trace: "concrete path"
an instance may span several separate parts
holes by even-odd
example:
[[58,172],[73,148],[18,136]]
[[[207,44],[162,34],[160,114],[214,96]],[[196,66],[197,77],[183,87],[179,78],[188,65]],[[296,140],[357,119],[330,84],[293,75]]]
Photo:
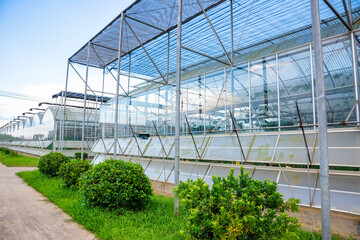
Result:
[[34,239],[39,240],[47,240],[54,239],[59,240],[63,239],[69,240],[96,239],[94,235],[86,230],[76,223],[72,221],[70,217],[52,203],[48,202],[46,198],[24,183],[22,179],[15,175],[16,172],[36,169],[35,168],[23,167],[6,167],[0,163],[0,240],[30,240]]

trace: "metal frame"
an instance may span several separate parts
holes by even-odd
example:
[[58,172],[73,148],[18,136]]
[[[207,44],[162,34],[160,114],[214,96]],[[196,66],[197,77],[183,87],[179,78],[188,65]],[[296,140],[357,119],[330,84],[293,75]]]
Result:
[[[152,63],[159,74],[164,81],[166,85],[167,84],[168,84],[167,80],[166,80],[161,72],[154,61],[151,57],[147,50],[146,49],[143,44],[140,40],[137,35],[134,31],[131,26],[126,19],[127,18],[124,18],[124,22],[125,22],[140,45],[141,47],[144,51]],[[118,72],[119,70],[121,68],[118,68]]]
[[[182,49],[189,51],[231,67],[231,92],[234,96],[233,87],[235,78],[233,66],[235,55],[242,51],[234,48],[233,4],[233,0],[229,0],[231,15],[230,25],[231,31],[231,47],[230,52],[225,48],[206,11],[226,1],[221,1],[205,9],[199,0],[197,2],[201,11],[193,16],[195,17],[203,14],[224,53],[222,56],[211,56],[207,54],[182,45],[182,24],[192,19],[182,19],[183,2],[179,0],[177,25],[165,30],[152,25],[127,15],[125,10],[116,18],[120,20],[120,25],[118,49],[114,49],[92,42],[93,38],[87,44],[88,51],[86,69],[86,76],[84,80],[77,71],[70,60],[68,60],[65,93],[61,102],[63,113],[60,128],[60,140],[64,141],[66,101],[66,95],[68,88],[68,82],[69,66],[73,68],[77,74],[85,84],[85,92],[82,134],[82,159],[84,150],[85,132],[85,117],[87,109],[86,92],[89,90],[94,92],[88,85],[88,80],[89,62],[91,48],[102,65],[104,73],[106,69],[116,81],[116,93],[114,145],[114,159],[118,158],[117,147],[119,132],[119,97],[127,97],[126,126],[129,126],[134,135],[132,124],[129,119],[129,103],[131,95],[129,85],[126,91],[120,83],[120,76],[127,76],[130,84],[130,78],[136,78],[145,82],[174,87],[174,83],[170,83],[169,76],[176,73],[175,99],[176,97],[175,116],[175,164],[174,169],[176,186],[179,181],[179,160],[181,116],[181,83],[182,79],[181,56]],[[324,205],[323,210],[324,214],[328,214],[329,209],[328,204],[329,193],[328,184],[327,140],[326,136],[327,130],[325,89],[322,82],[324,78],[322,53],[319,8],[319,1],[311,0],[313,34],[314,44],[314,62],[316,78],[316,84],[319,131],[319,135],[321,158],[321,168],[320,181],[323,192]],[[341,22],[351,33],[351,43],[356,102],[356,125],[360,120],[358,84],[358,63],[355,55],[356,51],[355,38],[352,26],[350,0],[348,9],[344,0],[343,3],[347,19],[345,20],[327,0],[323,0]],[[130,67],[131,63],[131,53],[137,48],[142,48],[159,74],[159,78],[147,79],[131,75]],[[168,34],[167,39],[167,60],[166,77],[160,70],[146,48],[147,43],[164,34]],[[228,105],[226,82],[228,77],[224,67],[224,84],[226,93],[225,97],[226,101],[224,117],[225,131],[235,131],[244,162],[247,158],[243,150],[236,126],[234,115],[234,101],[231,101],[231,110],[227,109]],[[127,19],[134,21],[160,31],[156,37],[142,43]],[[109,64],[104,62],[94,46],[102,47],[117,53],[117,66],[117,76],[115,77],[111,71]],[[123,26],[124,22],[140,45],[126,53],[122,49]],[[177,28],[177,46],[176,71],[170,73],[170,30]],[[247,71],[249,84],[248,91],[249,125],[248,131],[259,131],[253,125],[252,115],[257,113],[252,112],[254,102],[251,97],[251,82],[252,75],[250,61],[247,61]],[[280,93],[280,81],[278,51],[275,55],[276,59],[276,75],[278,127],[279,132],[282,128],[281,124]],[[313,107],[313,127],[316,128],[315,111],[315,95],[313,70],[312,45],[310,42],[309,47],[311,75],[311,95]],[[120,73],[121,57],[129,53],[129,74]],[[204,121],[204,134],[207,134],[206,121],[206,80],[204,80],[204,101],[203,105]],[[296,102],[297,110],[310,164],[311,160],[303,127],[300,111]],[[323,223],[323,235],[326,239],[330,227],[330,220]],[[192,138],[199,158],[201,158],[193,136],[188,119],[185,117],[189,133]],[[167,155],[158,131],[159,121],[156,125],[153,121],[153,126],[160,141],[165,155]],[[229,110],[232,128],[227,130],[227,110]],[[176,197],[174,207],[176,214],[179,210],[178,200]],[[147,119],[147,97],[145,97],[145,113]],[[223,56],[227,59],[228,63],[218,59]],[[134,136],[141,155],[143,154],[135,136]],[[123,89],[124,95],[119,95],[119,88]],[[103,75],[103,87],[105,80],[105,73]],[[168,109],[166,109],[166,118],[168,118]],[[149,124],[146,120],[145,127]],[[323,219],[328,216],[323,214]],[[63,145],[59,148],[63,151]],[[96,101],[96,112],[98,103]],[[125,127],[125,136],[127,131]]]

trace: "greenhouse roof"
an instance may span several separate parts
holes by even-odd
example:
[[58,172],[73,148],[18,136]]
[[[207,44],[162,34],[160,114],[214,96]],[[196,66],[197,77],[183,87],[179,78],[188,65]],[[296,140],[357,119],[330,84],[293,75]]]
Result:
[[[292,44],[288,42],[311,32],[310,0],[291,1],[257,0],[248,1],[242,0],[183,0],[182,53],[182,73],[202,67],[204,63],[223,63],[231,65],[248,50],[257,46],[270,46],[286,41],[289,48],[299,45],[296,41]],[[124,17],[121,54],[121,71],[149,77],[153,80],[161,82],[167,74],[174,74],[176,66],[176,44],[177,0],[138,0],[124,11]],[[120,15],[90,40],[91,46],[88,66],[102,68],[107,67],[111,69],[117,68],[120,22]],[[327,36],[335,35],[348,32],[350,28],[358,26],[360,11],[360,1],[352,1],[352,24],[346,24],[347,16],[342,0],[320,0],[321,29],[329,29],[330,25],[337,27],[332,30],[327,30]],[[75,63],[86,65],[89,44],[85,44],[82,48],[75,53],[69,60]],[[233,38],[231,32],[231,22],[233,22]],[[311,38],[307,37],[305,42],[312,42]],[[206,16],[202,11],[203,7]]]
[[[84,99],[85,95],[82,93],[71,92],[67,91],[65,94],[65,91],[61,91],[58,93],[53,95],[52,98],[56,98],[67,95],[66,96],[66,98],[80,99]],[[87,94],[86,96],[86,100],[91,101],[106,102],[111,99],[110,97],[98,96]]]

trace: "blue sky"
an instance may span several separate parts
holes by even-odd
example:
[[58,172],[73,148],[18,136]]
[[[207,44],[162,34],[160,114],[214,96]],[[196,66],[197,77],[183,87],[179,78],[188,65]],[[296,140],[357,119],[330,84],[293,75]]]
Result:
[[[131,4],[134,0],[77,0],[63,0],[59,1],[49,0],[0,0],[0,90],[15,92],[46,98],[63,89],[65,84],[66,66],[67,59],[119,14],[124,9]],[[28,102],[0,96],[0,126],[23,112],[36,105],[36,102]]]

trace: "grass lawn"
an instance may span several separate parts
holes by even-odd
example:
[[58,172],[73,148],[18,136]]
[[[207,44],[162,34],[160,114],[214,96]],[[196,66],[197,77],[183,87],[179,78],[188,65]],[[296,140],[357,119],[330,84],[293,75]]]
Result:
[[152,197],[152,201],[149,208],[140,212],[126,211],[120,215],[114,212],[105,210],[98,208],[90,208],[84,205],[82,198],[76,190],[63,187],[63,181],[59,177],[49,178],[35,170],[36,171],[21,172],[16,174],[24,179],[26,183],[45,196],[52,202],[69,214],[74,220],[82,225],[87,229],[95,233],[96,236],[102,239],[183,239],[179,231],[184,228],[185,222],[184,214],[179,216],[173,215],[173,198],[164,197],[155,195]]
[[6,166],[9,167],[37,167],[38,165],[39,159],[32,157],[22,155],[18,154],[17,156],[11,156],[11,155],[0,152],[0,162]]
[[[185,214],[177,216],[173,215],[173,198],[166,197],[155,195],[152,197],[152,201],[149,207],[141,212],[127,211],[119,215],[115,212],[97,208],[92,208],[85,206],[81,196],[77,190],[64,187],[64,182],[60,177],[49,178],[42,174],[37,170],[17,173],[17,175],[23,178],[26,183],[42,194],[59,207],[69,214],[73,220],[77,222],[93,233],[99,238],[106,239],[184,239],[179,231],[184,229],[186,221]],[[309,232],[298,229],[296,233],[300,239],[309,240],[313,239]],[[321,240],[321,235],[317,233],[313,233],[316,240]],[[287,240],[294,239],[294,236],[284,238]],[[332,239],[342,239],[337,236]]]

